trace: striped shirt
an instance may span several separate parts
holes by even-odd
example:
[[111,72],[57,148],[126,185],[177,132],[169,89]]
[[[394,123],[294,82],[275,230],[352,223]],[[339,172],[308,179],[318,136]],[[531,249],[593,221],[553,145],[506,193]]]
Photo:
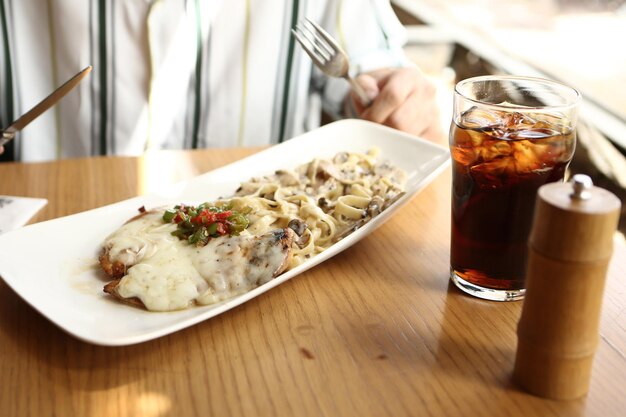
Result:
[[0,124],[6,126],[82,68],[92,64],[92,73],[57,105],[25,128],[7,150],[6,156],[25,161],[36,161],[96,155],[138,155],[152,148],[163,149],[262,145],[280,142],[319,125],[322,107],[331,114],[338,115],[348,86],[344,80],[324,78],[289,33],[299,19],[307,17],[321,24],[342,43],[352,60],[351,72],[356,73],[386,66],[400,66],[408,63],[402,51],[406,35],[387,1],[378,0],[4,0],[0,1]]

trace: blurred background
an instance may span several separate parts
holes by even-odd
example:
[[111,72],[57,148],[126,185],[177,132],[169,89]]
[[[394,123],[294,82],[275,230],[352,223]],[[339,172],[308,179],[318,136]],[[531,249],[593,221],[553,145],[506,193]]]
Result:
[[453,88],[456,82],[469,77],[492,74],[507,74],[542,77],[561,81],[579,90],[584,97],[579,121],[577,150],[568,175],[583,173],[589,175],[595,184],[616,194],[622,201],[621,233],[626,232],[626,48],[626,0],[505,0],[498,2],[487,0],[392,0],[396,13],[407,28],[409,36],[406,52],[411,58],[437,85],[441,111],[441,122],[446,132],[450,124]]

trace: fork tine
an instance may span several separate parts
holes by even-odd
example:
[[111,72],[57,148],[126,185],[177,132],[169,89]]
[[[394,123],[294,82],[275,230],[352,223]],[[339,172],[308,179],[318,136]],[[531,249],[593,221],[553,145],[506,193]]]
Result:
[[304,50],[314,62],[317,66],[323,67],[326,60],[323,56],[318,56],[315,51],[315,46],[311,43],[309,39],[306,38],[297,31],[293,29],[291,31],[295,38],[300,43]]
[[303,33],[310,35],[309,39],[313,38],[315,40],[315,44],[322,48],[326,53],[329,58],[338,51],[333,44],[329,44],[324,37],[329,35],[321,36],[321,34],[318,30],[318,26],[311,25],[311,21],[308,20],[308,19],[302,22]]
[[321,38],[309,28],[304,25],[297,24],[296,29],[302,37],[304,37],[308,42],[311,48],[318,56],[318,57],[324,61],[328,61],[334,53],[327,45],[324,45],[324,40]]
[[296,30],[302,39],[303,37],[309,47],[309,50],[317,56],[319,60],[325,63],[325,64],[332,59],[335,53],[325,42],[320,36],[315,33],[309,28],[300,25],[296,25]]
[[292,31],[293,35],[320,70],[329,76],[334,77],[340,77],[348,80],[353,89],[359,97],[363,105],[369,106],[371,100],[360,85],[351,78],[349,58],[345,51],[341,48],[338,42],[319,25],[307,18],[296,24]]
[[305,19],[310,25],[314,27],[317,32],[327,43],[333,50],[333,52],[344,51],[341,47],[331,35],[319,25],[313,21],[307,18]]

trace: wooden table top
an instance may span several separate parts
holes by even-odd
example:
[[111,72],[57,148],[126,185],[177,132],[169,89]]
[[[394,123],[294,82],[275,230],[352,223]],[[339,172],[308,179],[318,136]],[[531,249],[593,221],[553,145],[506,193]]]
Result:
[[[378,230],[343,253],[252,300],[210,320],[156,340],[125,347],[104,347],[87,344],[69,336],[35,311],[0,280],[0,416],[225,416],[229,415],[266,416],[623,416],[626,400],[626,246],[618,240],[610,268],[603,307],[600,344],[596,355],[590,392],[584,399],[566,402],[546,400],[524,393],[511,382],[516,345],[516,326],[523,302],[503,303],[483,301],[461,294],[448,280],[450,210],[450,170],[446,171]],[[213,150],[160,152],[139,158],[124,157],[83,159],[46,163],[0,165],[0,194],[46,197],[50,202],[32,221],[50,219],[130,198],[161,185],[202,173],[253,153],[250,149]]]

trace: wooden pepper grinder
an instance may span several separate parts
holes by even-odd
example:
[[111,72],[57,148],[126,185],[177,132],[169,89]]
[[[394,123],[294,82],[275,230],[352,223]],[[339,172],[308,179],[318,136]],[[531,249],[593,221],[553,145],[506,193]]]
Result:
[[553,183],[542,186],[538,192],[533,226],[529,240],[529,252],[524,303],[517,331],[518,345],[513,378],[522,387],[530,393],[543,397],[562,400],[579,398],[587,393],[589,387],[593,357],[599,341],[599,321],[606,274],[613,247],[613,237],[619,218],[621,203],[617,197],[604,189],[593,186],[590,178],[585,175],[575,175],[570,183]]

